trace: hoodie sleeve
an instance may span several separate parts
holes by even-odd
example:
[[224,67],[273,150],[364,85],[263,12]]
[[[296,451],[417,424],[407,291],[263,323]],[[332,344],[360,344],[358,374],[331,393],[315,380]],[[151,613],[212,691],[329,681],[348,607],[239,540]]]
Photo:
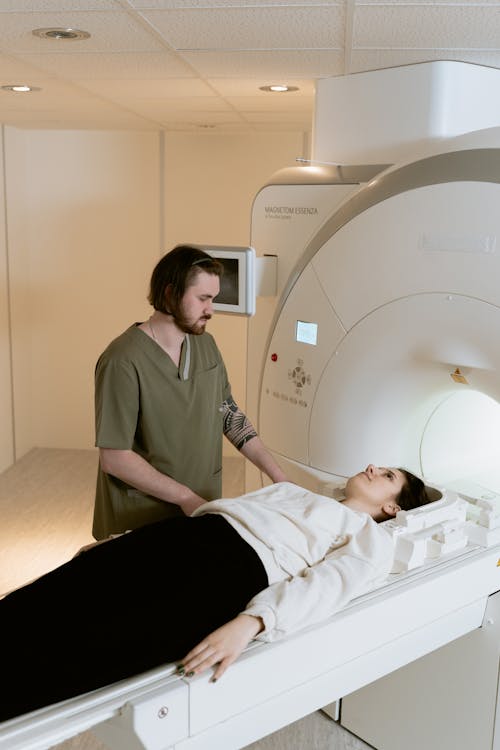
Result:
[[364,533],[364,538],[350,539],[344,546],[333,551],[318,563],[305,569],[297,576],[276,583],[260,592],[249,603],[244,613],[262,618],[265,629],[257,636],[257,640],[268,641],[278,640],[288,634],[315,624],[331,616],[354,598],[370,590],[383,581],[390,571],[393,557],[393,545],[389,533],[378,526],[377,534]]

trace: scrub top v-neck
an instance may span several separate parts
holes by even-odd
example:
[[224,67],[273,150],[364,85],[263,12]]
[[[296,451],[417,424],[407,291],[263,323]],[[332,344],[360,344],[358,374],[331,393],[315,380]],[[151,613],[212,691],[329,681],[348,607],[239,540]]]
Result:
[[[223,421],[222,404],[230,395],[230,387],[221,355],[211,334],[185,335],[178,368],[167,353],[152,339],[134,324],[110,344],[100,357],[96,367],[96,446],[103,448],[135,451],[158,470],[185,485],[204,498],[213,499],[221,496],[222,440]],[[93,534],[99,538],[163,518],[181,514],[179,507],[150,497],[99,469]]]

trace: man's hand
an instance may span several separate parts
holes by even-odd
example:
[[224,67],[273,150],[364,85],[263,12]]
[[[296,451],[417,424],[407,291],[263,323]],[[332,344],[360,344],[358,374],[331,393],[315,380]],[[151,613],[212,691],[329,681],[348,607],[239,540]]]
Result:
[[132,450],[124,450],[100,448],[99,453],[100,463],[102,471],[115,477],[145,494],[166,502],[178,505],[185,514],[189,516],[197,508],[206,501],[189,488],[156,469],[137,453]]
[[237,658],[252,639],[263,630],[263,624],[261,619],[250,615],[240,614],[235,618],[211,633],[189,652],[178,667],[178,672],[189,677],[200,673],[213,666],[217,665],[212,678],[214,682],[222,676],[226,670]]
[[181,509],[186,516],[190,516],[196,509],[207,502],[205,499],[193,492],[189,491],[191,495],[187,498],[182,500],[179,504]]

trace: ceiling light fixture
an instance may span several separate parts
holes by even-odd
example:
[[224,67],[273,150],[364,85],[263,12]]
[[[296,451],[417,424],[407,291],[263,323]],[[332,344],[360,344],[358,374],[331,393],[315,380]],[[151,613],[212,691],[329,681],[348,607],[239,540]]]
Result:
[[90,37],[90,33],[89,32],[72,28],[56,27],[51,28],[40,28],[32,30],[32,34],[40,38],[47,39],[52,39],[68,41],[72,41],[86,39]]
[[300,89],[295,86],[291,86],[280,84],[274,84],[272,85],[268,85],[259,87],[259,89],[266,92],[283,93],[297,91]]
[[19,93],[24,93],[36,91],[40,91],[41,89],[37,87],[30,86],[23,84],[14,84],[10,85],[4,85],[0,87],[3,90]]

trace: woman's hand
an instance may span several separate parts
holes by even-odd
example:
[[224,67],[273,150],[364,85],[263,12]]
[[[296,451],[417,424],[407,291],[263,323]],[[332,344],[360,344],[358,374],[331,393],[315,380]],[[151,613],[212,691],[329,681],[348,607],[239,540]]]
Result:
[[240,614],[235,618],[211,633],[188,653],[178,668],[178,672],[189,677],[200,673],[217,664],[212,680],[214,682],[221,677],[226,670],[237,658],[248,644],[264,627],[261,619],[250,615]]

